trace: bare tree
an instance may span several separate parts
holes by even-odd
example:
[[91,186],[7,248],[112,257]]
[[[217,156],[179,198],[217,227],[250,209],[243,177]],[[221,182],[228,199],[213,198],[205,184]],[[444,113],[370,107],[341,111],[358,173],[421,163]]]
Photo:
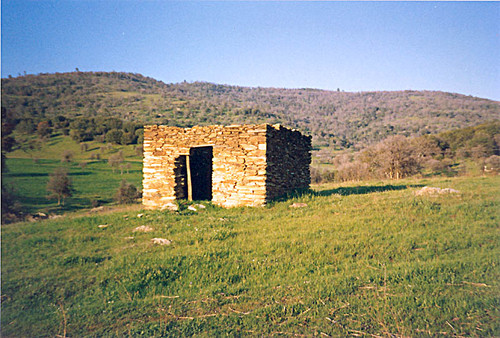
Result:
[[48,121],[42,121],[38,123],[37,128],[37,134],[41,137],[39,138],[44,138],[48,137],[52,133],[52,129]]
[[68,176],[66,171],[62,168],[56,168],[54,172],[50,176],[49,180],[47,184],[47,190],[50,194],[47,198],[54,199],[58,199],[58,205],[64,205],[64,199],[72,196],[74,191],[71,180]]
[[[108,158],[108,164],[113,168],[113,172],[115,172],[116,168],[120,167],[120,165],[124,160],[123,155],[122,153],[118,153],[113,155]],[[123,169],[122,172],[123,174]]]
[[416,150],[408,138],[400,135],[396,135],[388,138],[381,142],[362,151],[360,155],[360,160],[368,165],[370,171],[380,177],[385,177],[391,179],[398,179],[415,174],[420,170],[420,161]]
[[368,168],[368,164],[362,162],[357,160],[351,162],[347,162],[340,165],[337,169],[337,176],[338,180],[343,181],[358,181],[368,179],[370,175]]
[[494,155],[492,155],[485,160],[484,163],[483,171],[486,172],[500,173],[500,156]]
[[442,150],[439,143],[440,143],[438,139],[434,136],[428,135],[418,137],[411,139],[411,143],[414,147],[415,155],[419,158],[428,158],[437,156],[442,154]]

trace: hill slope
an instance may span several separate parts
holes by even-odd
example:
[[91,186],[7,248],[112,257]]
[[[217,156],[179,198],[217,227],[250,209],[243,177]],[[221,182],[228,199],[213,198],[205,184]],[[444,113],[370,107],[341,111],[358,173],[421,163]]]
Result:
[[[178,212],[127,210],[115,213],[99,212],[82,217],[64,216],[58,219],[2,226],[2,300],[1,335],[7,337],[68,336],[72,337],[131,336],[343,336],[403,337],[426,336],[499,336],[498,315],[499,214],[500,208],[499,181],[497,177],[485,177],[400,181],[396,186],[382,182],[368,185],[323,186],[319,191],[257,209],[245,208],[223,209],[210,206],[195,212],[184,207]],[[416,196],[415,192],[423,185],[457,189],[462,193],[434,196]],[[153,238],[169,239],[172,244],[162,246],[154,244]],[[307,207],[289,208],[295,202],[306,203]],[[147,225],[149,232],[137,231]]]
[[500,118],[500,102],[449,93],[425,91],[370,92],[350,93],[308,89],[253,88],[212,84],[204,82],[168,84],[137,74],[110,72],[74,72],[65,73],[31,75],[2,79],[2,106],[11,111],[19,118],[45,119],[61,115],[68,117],[112,116],[144,123],[157,123],[181,126],[245,123],[280,123],[295,127],[314,136],[313,142],[317,146],[331,146],[344,147],[354,145],[359,148],[383,139],[392,134],[418,135],[441,132],[473,125]]

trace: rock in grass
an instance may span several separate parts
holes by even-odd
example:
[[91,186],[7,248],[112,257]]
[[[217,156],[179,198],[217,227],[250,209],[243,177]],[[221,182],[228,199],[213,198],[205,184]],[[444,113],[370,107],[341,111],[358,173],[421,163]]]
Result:
[[172,211],[178,211],[179,208],[177,204],[172,203],[168,203],[161,207],[161,211],[167,210]]
[[441,192],[446,193],[460,193],[460,191],[450,188],[446,188],[441,190],[443,191]]
[[104,206],[100,206],[98,207],[97,207],[90,209],[90,212],[96,212],[104,210]]
[[153,244],[162,245],[170,245],[172,242],[170,240],[162,238],[154,238],[151,240]]
[[106,228],[110,225],[108,224],[102,224],[98,225],[98,228]]
[[293,208],[299,208],[305,207],[309,206],[305,203],[294,203],[288,207]]
[[190,205],[186,208],[189,210],[193,211],[197,211],[196,207],[192,205]]
[[153,228],[146,225],[142,225],[142,226],[137,227],[132,231],[135,232],[150,232],[154,230]]
[[26,217],[26,220],[30,222],[34,222],[40,220],[46,219],[48,218],[47,214],[40,212],[37,213],[32,215],[28,215],[30,216]]
[[428,187],[426,186],[421,189],[416,191],[415,194],[416,196],[431,195],[437,195],[455,193],[460,193],[460,191],[454,189],[448,188],[440,189],[442,188],[432,187]]
[[143,214],[141,213],[136,216],[139,218],[143,217]]

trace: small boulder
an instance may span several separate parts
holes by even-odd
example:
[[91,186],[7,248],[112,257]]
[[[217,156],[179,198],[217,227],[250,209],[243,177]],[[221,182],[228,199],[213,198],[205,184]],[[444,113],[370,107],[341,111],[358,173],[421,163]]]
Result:
[[455,193],[460,193],[460,191],[454,189],[448,188],[440,189],[442,188],[434,187],[430,187],[426,186],[416,191],[415,194],[416,196],[433,195],[437,195]]
[[154,230],[153,228],[146,225],[142,225],[142,226],[137,227],[132,231],[135,232],[150,232]]
[[143,214],[141,213],[136,216],[139,218],[143,217]]
[[442,193],[460,193],[460,191],[450,188],[444,188],[446,189],[442,189]]
[[28,215],[25,219],[25,220],[30,222],[34,222],[45,219],[48,219],[48,215],[44,213],[40,212],[37,213],[32,215]]
[[170,211],[178,211],[179,208],[177,204],[172,203],[168,203],[166,204],[161,207],[161,211],[169,210]]
[[40,212],[39,211],[36,215],[36,217],[40,218],[41,219],[46,219],[48,218],[47,214]]
[[153,244],[162,245],[170,245],[172,242],[170,240],[162,238],[154,238],[151,240]]
[[309,206],[305,203],[294,203],[288,207],[293,208],[301,208]]

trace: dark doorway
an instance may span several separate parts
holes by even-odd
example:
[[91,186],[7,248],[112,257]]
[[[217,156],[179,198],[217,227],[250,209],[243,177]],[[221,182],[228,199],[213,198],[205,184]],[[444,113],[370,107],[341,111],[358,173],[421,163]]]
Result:
[[188,191],[192,194],[188,198],[192,200],[212,200],[212,169],[213,147],[209,146],[204,147],[197,147],[191,148],[188,160],[188,179],[191,190],[188,186]]

